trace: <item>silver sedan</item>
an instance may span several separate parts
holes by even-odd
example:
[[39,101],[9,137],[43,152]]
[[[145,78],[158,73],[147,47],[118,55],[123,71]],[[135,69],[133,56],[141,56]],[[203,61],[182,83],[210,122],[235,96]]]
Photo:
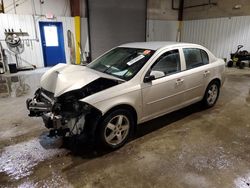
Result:
[[218,98],[221,86],[223,85],[225,64],[221,59],[217,58],[207,49],[199,45],[186,43],[166,42],[140,42],[121,45],[107,52],[86,66],[59,64],[47,71],[41,78],[41,87],[36,92],[34,98],[26,101],[30,116],[40,116],[43,118],[45,125],[50,131],[50,136],[57,135],[67,137],[72,136],[88,138],[110,148],[118,148],[125,144],[137,124],[147,121],[187,106],[200,101],[207,107],[212,107],[216,102]]

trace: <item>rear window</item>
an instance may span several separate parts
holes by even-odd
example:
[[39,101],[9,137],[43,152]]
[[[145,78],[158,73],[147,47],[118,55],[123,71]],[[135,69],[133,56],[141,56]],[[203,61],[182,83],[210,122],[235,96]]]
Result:
[[198,67],[209,63],[209,59],[208,55],[204,50],[195,48],[184,48],[183,50],[185,58],[186,64],[186,69],[190,69]]

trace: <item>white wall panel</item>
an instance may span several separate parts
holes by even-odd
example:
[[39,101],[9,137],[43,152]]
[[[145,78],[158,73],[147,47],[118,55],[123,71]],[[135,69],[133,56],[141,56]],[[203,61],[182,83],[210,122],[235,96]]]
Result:
[[[42,3],[41,5],[40,0],[22,0],[18,1],[16,0],[15,3],[19,5],[17,6],[16,7],[16,13],[19,14],[28,14],[32,15],[33,14],[44,15],[48,13],[53,14],[56,16],[70,16],[70,0],[50,0],[44,1],[43,5]],[[5,13],[10,14],[15,14],[13,3],[13,0],[4,0]],[[33,12],[32,3],[33,5],[32,1],[34,1],[35,8],[35,12]]]
[[106,0],[88,0],[89,18],[89,24],[90,38],[91,58],[94,59],[106,51],[116,46],[126,43],[131,42],[136,42],[145,41],[146,29],[146,25],[145,21],[146,15],[146,1],[144,0]]
[[[29,37],[22,37],[22,39],[28,39],[32,40],[32,45],[28,46],[27,46],[25,42],[25,51],[19,56],[24,60],[22,63],[23,66],[28,66],[25,62],[26,61],[37,66],[38,67],[43,67],[44,65],[42,51],[38,21],[53,21],[51,20],[47,20],[43,17],[35,17],[37,32],[37,36],[39,40],[40,41],[36,41],[36,36],[35,32],[34,21],[32,15],[26,15],[4,14],[0,14],[0,40],[4,48],[6,49],[7,47],[4,40],[5,38],[4,30],[7,29],[12,29],[12,27],[15,31],[19,31],[21,28],[23,32],[27,32],[29,33]],[[74,20],[74,18],[70,17],[57,17],[54,21],[62,22],[63,26],[64,36],[64,41],[65,49],[66,61],[69,62],[69,58],[70,58],[69,54],[70,52],[67,43],[67,31],[68,29],[72,31],[72,33],[75,33]],[[15,58],[13,54],[12,53],[8,53],[8,59],[10,63],[15,62]]]
[[178,28],[178,21],[174,21],[158,20],[148,20],[147,23],[147,41],[176,41],[177,32]]
[[243,17],[222,18],[210,19],[200,20],[184,21],[182,36],[182,42],[188,42],[197,43],[202,45],[206,47],[217,56],[221,58],[225,58],[230,59],[230,53],[236,51],[237,45],[242,44],[246,50],[250,51],[250,16],[241,16]]

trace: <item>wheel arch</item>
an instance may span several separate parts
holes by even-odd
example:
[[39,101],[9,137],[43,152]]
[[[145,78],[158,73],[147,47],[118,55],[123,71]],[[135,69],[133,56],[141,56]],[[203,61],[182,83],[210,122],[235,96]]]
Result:
[[203,99],[204,99],[206,92],[207,89],[209,85],[213,82],[218,82],[219,84],[219,89],[222,85],[222,82],[220,78],[216,77],[214,78],[209,81],[204,89],[203,95]]
[[221,87],[221,79],[217,78],[213,78],[208,84],[207,87],[208,87],[210,83],[214,82],[218,82],[219,83],[219,87]]
[[[213,106],[214,106],[214,105],[216,102],[219,96],[221,84],[222,84],[220,79],[218,78],[213,78],[215,79],[211,79],[211,80],[208,84],[205,90],[204,95],[202,101],[202,103],[206,106],[204,107],[209,108]],[[206,97],[207,97],[207,92],[209,88],[209,86],[213,83],[218,83],[219,87],[218,86],[218,91],[217,96],[214,102],[212,103],[214,104],[208,104]]]
[[137,112],[134,107],[128,104],[120,104],[115,106],[114,106],[105,112],[102,117],[105,117],[106,116],[115,110],[120,109],[129,110],[127,111],[131,112],[133,119],[135,124],[137,124],[138,119],[138,115]]

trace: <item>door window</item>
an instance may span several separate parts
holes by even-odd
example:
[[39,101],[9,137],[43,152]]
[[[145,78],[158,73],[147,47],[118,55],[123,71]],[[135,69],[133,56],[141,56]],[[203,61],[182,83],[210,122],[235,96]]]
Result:
[[156,79],[159,78],[175,73],[180,71],[181,70],[180,65],[180,60],[179,51],[177,50],[172,50],[163,54],[158,58],[154,64],[151,69],[150,75],[154,75]]
[[183,50],[185,58],[186,64],[186,69],[190,69],[204,65],[209,63],[209,60],[208,55],[204,50],[195,48],[184,48]]
[[58,36],[57,27],[52,25],[50,26],[44,26],[44,28],[45,42],[47,47],[55,47],[59,46],[58,40]]

